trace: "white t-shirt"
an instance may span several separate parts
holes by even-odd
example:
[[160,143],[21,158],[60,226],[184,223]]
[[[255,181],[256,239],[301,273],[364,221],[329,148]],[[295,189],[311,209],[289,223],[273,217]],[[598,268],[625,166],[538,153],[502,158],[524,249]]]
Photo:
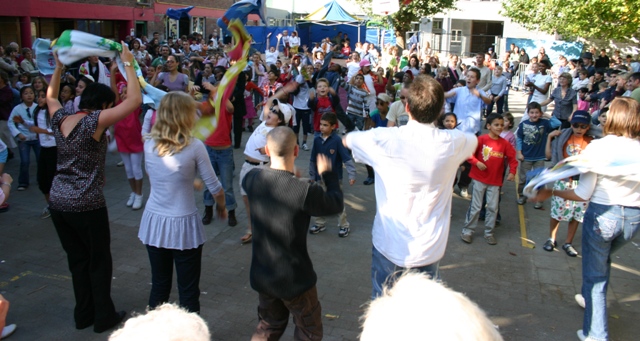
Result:
[[[534,85],[539,88],[543,88],[547,83],[552,83],[552,79],[551,76],[545,75],[539,73],[532,77]],[[530,101],[540,103],[544,101],[548,98],[550,91],[547,91],[547,94],[543,94],[535,89],[532,97]],[[543,114],[546,110],[546,105],[541,109]]]
[[398,100],[390,105],[388,114],[387,115],[387,120],[393,122],[398,126],[403,126],[407,124],[409,120],[409,117],[405,110],[405,105],[402,101]]
[[[604,176],[593,172],[589,172],[581,175],[578,187],[575,190],[575,194],[594,203],[605,205],[617,205],[633,207],[640,207],[640,181],[625,180],[622,176]],[[592,141],[581,154],[581,157],[597,161],[603,168],[601,173],[606,172],[606,168],[611,160],[623,160],[632,158],[640,155],[640,141],[623,137],[608,135],[600,139]]]
[[352,150],[355,161],[372,166],[375,171],[376,214],[373,225],[372,238],[374,247],[388,259],[396,265],[407,268],[419,267],[435,263],[444,256],[449,233],[453,183],[457,167],[474,153],[477,143],[477,136],[456,130],[439,130],[432,124],[423,124],[411,119],[406,125],[395,129],[377,128],[362,132],[351,132],[346,137],[346,145]]
[[370,73],[365,75],[364,76],[364,82],[369,90],[370,91],[370,95],[366,100],[370,111],[377,109],[376,105],[376,101],[377,95],[374,85],[374,81]]
[[289,39],[290,46],[300,46],[300,38],[297,36],[291,36]]
[[348,70],[347,75],[347,82],[360,71],[360,67],[358,62],[353,61],[348,63],[347,62],[346,66]]
[[271,52],[268,50],[266,50],[265,53],[265,61],[267,65],[268,66],[269,66],[276,63],[279,53],[278,51],[272,52]]
[[267,134],[275,127],[270,127],[266,126],[265,122],[262,122],[254,131],[247,142],[245,147],[244,154],[249,157],[253,159],[258,160],[262,162],[267,162],[271,159],[265,154],[261,154],[258,149],[265,147],[267,143]]

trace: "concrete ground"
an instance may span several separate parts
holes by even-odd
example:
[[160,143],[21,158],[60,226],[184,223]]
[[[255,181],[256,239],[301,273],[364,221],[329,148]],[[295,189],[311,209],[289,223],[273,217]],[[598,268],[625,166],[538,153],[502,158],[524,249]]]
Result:
[[[534,210],[530,203],[520,208],[516,203],[514,183],[506,183],[501,208],[503,219],[496,232],[497,246],[487,245],[478,230],[471,246],[462,242],[459,236],[469,201],[454,194],[451,226],[446,254],[441,263],[441,273],[448,286],[465,294],[487,312],[506,340],[576,340],[576,330],[581,329],[583,311],[574,301],[574,295],[581,290],[581,259],[568,257],[563,251],[547,252],[541,248],[548,236],[549,202],[540,210]],[[38,219],[46,203],[35,182],[35,162],[31,164],[32,187],[25,191],[11,193],[11,210],[0,215],[0,293],[12,302],[7,322],[18,324],[18,329],[9,340],[106,340],[109,333],[94,334],[91,329],[75,331],[72,316],[74,301],[66,258],[50,219]],[[321,303],[326,340],[357,340],[360,332],[360,319],[370,294],[371,227],[375,211],[374,187],[361,185],[367,174],[363,165],[358,165],[358,182],[352,187],[345,186],[345,201],[352,230],[348,238],[339,238],[337,224],[332,221],[325,232],[308,237],[310,253],[318,276],[317,286]],[[248,340],[257,324],[257,295],[249,285],[251,245],[240,245],[240,237],[244,234],[247,216],[241,203],[238,208],[239,226],[231,227],[220,220],[206,227],[208,240],[204,247],[201,286],[202,317],[208,322],[213,340]],[[123,168],[115,167],[120,156],[110,153],[107,157],[107,183],[105,190],[111,224],[111,240],[114,266],[112,293],[117,309],[136,314],[145,310],[150,289],[150,267],[145,248],[137,238],[138,226],[143,210],[133,211],[124,205],[130,192]],[[611,340],[636,340],[633,323],[640,318],[640,245],[631,243],[614,255],[608,298]],[[513,91],[510,96],[511,108],[515,116],[520,117],[524,107],[524,96]],[[306,173],[310,153],[302,151],[296,163]],[[7,162],[5,170],[17,178],[19,158]],[[242,149],[235,151],[236,177],[243,161]],[[581,230],[573,241],[576,249],[581,250]],[[292,321],[283,339],[293,339]],[[564,223],[557,237],[562,240],[567,232]],[[197,193],[198,205],[202,212],[201,194]],[[241,199],[235,178],[236,200]],[[177,300],[177,292],[174,288],[171,300]],[[150,192],[145,178],[145,197]],[[244,133],[245,142],[250,133]]]

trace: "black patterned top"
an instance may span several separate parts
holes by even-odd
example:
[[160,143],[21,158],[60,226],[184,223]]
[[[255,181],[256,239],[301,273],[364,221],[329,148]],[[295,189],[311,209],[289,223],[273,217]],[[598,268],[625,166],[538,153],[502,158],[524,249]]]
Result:
[[80,119],[68,136],[64,137],[60,129],[61,124],[66,117],[72,114],[61,109],[55,112],[51,121],[53,133],[56,140],[58,151],[57,170],[50,193],[50,204],[52,209],[65,212],[84,212],[106,207],[106,202],[103,194],[105,159],[107,148],[107,138],[103,132],[100,141],[96,141],[93,137],[98,125],[100,110],[89,113],[84,118]]

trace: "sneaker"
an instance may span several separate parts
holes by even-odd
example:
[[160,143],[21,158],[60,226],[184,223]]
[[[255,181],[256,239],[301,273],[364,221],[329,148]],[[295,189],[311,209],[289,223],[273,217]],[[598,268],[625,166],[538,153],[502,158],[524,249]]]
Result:
[[6,202],[1,205],[0,206],[0,213],[3,213],[9,210],[10,207],[9,203]]
[[370,177],[367,177],[365,181],[363,181],[363,184],[366,185],[370,185],[375,183],[375,179]]
[[347,237],[349,235],[350,229],[349,227],[340,227],[339,233],[339,237]]
[[468,234],[461,234],[461,238],[464,242],[469,244],[472,243],[472,235]]
[[585,308],[585,306],[586,306],[584,297],[580,294],[576,294],[574,297],[576,302],[580,307]]
[[20,186],[16,189],[19,191],[25,191],[27,188],[27,186]]
[[141,208],[143,204],[143,195],[135,195],[134,201],[132,207],[133,210],[137,210]]
[[534,206],[534,209],[538,209],[539,210],[543,208],[543,203],[541,202],[536,202]]
[[466,188],[461,188],[460,192],[460,196],[464,198],[469,199],[470,197],[469,192],[468,194],[468,189]]
[[119,162],[115,165],[118,167],[123,167],[124,166],[124,162],[122,161]]
[[309,148],[306,143],[304,143],[302,144],[302,148],[304,151],[308,151],[309,149]]
[[133,191],[130,195],[130,196],[126,204],[127,207],[131,207],[134,203],[135,197],[136,195]]
[[582,329],[580,330],[578,330],[577,333],[578,338],[582,341],[584,341],[588,339],[586,335],[585,336]]
[[484,236],[484,237],[486,241],[489,245],[495,245],[498,243],[493,235],[486,235],[488,236]]
[[524,205],[526,203],[527,199],[524,195],[520,194],[518,199],[517,200],[518,205]]
[[40,219],[46,219],[50,217],[51,215],[49,209],[49,207],[45,207],[41,215],[40,214]]
[[566,254],[571,257],[575,257],[579,254],[578,253],[572,245],[573,244],[567,243],[565,243],[562,247],[562,248],[566,253]]
[[544,250],[550,252],[552,252],[553,251],[556,246],[557,248],[557,242],[551,239],[548,239],[545,243],[543,247]]
[[17,327],[16,324],[9,324],[11,325],[6,325],[2,330],[0,335],[0,339],[4,339],[8,337],[14,333]]
[[309,229],[310,234],[316,234],[325,230],[327,228],[324,226],[320,226],[314,225]]

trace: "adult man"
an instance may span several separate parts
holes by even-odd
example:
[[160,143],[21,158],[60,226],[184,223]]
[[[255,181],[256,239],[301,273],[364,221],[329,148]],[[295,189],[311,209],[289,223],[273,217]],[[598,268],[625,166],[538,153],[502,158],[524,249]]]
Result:
[[593,54],[590,52],[586,52],[582,54],[583,67],[588,73],[588,77],[594,76],[596,70],[593,64]]
[[412,82],[402,83],[402,88],[400,89],[400,93],[399,100],[391,104],[389,111],[387,115],[387,127],[403,126],[407,124],[409,120],[409,116],[406,110],[407,97],[409,93],[409,88]]
[[87,58],[87,61],[82,64],[79,69],[79,75],[88,75],[92,76],[95,81],[103,84],[109,86],[111,85],[110,80],[110,73],[108,67],[101,62],[98,56],[91,56]]
[[479,79],[477,79],[478,83],[478,88],[486,92],[491,88],[491,83],[492,73],[489,67],[485,66],[484,63],[485,59],[485,55],[479,52],[476,56],[476,66],[473,67],[477,68],[481,74]]
[[294,175],[294,163],[299,151],[293,131],[284,125],[273,129],[267,136],[266,154],[271,158],[270,168],[257,167],[248,172],[243,180],[242,185],[247,194],[251,209],[250,216],[253,229],[253,249],[250,276],[251,287],[259,293],[259,304],[258,309],[259,323],[253,335],[254,339],[267,340],[278,339],[285,331],[289,318],[289,312],[293,314],[296,326],[294,336],[295,340],[321,340],[323,336],[320,304],[318,300],[316,286],[317,277],[307,251],[306,237],[311,216],[325,216],[340,213],[343,209],[343,195],[340,188],[337,172],[331,172],[330,161],[324,156],[319,156],[317,166],[327,189],[325,193],[320,185],[297,179]]
[[609,68],[610,64],[610,59],[607,55],[605,49],[601,49],[600,54],[600,56],[596,59],[595,66],[596,69],[605,69]]
[[168,57],[171,53],[170,47],[168,45],[164,45],[160,47],[160,56],[159,56],[153,60],[151,66],[156,67],[159,65],[164,65],[166,62]]
[[457,130],[440,130],[434,124],[440,114],[444,104],[444,93],[439,83],[431,77],[421,75],[415,78],[408,90],[406,109],[410,120],[406,125],[397,129],[373,129],[368,131],[350,133],[345,138],[345,145],[352,150],[355,160],[372,166],[375,170],[376,202],[377,212],[373,223],[372,280],[373,284],[372,299],[381,294],[383,284],[390,276],[392,281],[404,269],[410,268],[428,273],[434,278],[439,278],[438,265],[444,254],[450,221],[452,186],[456,171],[460,164],[469,157],[476,148],[477,140],[473,134],[466,134]]
[[[235,210],[237,206],[233,189],[233,179],[234,169],[233,150],[231,140],[231,130],[235,110],[239,110],[229,101],[223,104],[227,106],[226,115],[219,115],[217,128],[205,141],[206,149],[215,172],[220,181],[225,192],[225,201],[228,214],[228,225],[233,227],[237,225],[237,220],[235,214]],[[214,200],[212,195],[208,189],[203,193],[203,199],[205,207],[205,212],[202,219],[202,223],[206,225],[210,224],[213,217],[213,208]],[[212,111],[211,105],[209,100],[205,100],[202,105],[208,111]],[[210,97],[214,97],[216,88],[211,87],[207,83],[210,93]]]

